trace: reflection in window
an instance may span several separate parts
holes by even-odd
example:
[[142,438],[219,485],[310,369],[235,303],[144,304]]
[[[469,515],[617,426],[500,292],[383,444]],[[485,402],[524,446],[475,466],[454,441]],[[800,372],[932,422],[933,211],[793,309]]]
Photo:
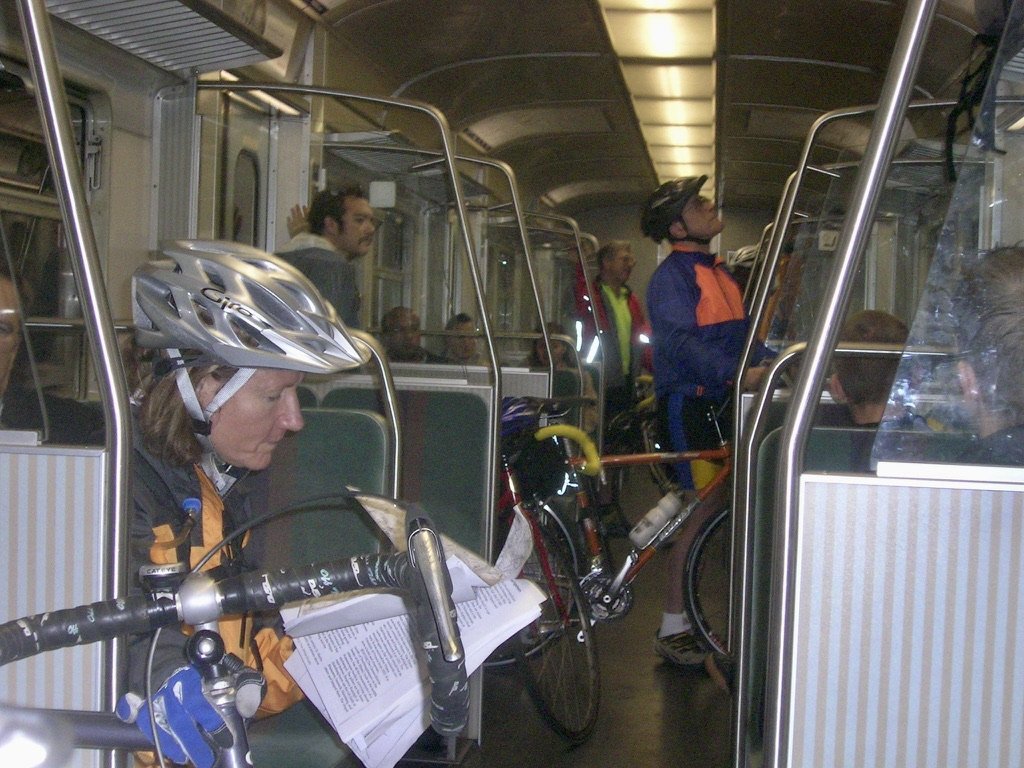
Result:
[[259,230],[259,203],[260,183],[258,159],[253,153],[243,149],[238,155],[235,163],[233,189],[233,203],[231,240],[253,246],[257,246],[257,234]]

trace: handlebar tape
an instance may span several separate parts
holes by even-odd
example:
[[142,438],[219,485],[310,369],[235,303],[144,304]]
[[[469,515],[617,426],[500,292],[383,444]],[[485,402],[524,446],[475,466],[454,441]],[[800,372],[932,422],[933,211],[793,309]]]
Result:
[[[243,574],[219,581],[220,605],[223,614],[235,614],[268,609],[279,609],[287,602],[369,588],[408,589],[411,581],[408,557],[404,552],[385,555],[362,555],[342,560],[312,564],[271,572]],[[188,621],[187,607],[183,614]]]
[[[0,625],[0,666],[41,653],[61,648],[108,640],[120,635],[144,633],[188,619],[185,610],[180,615],[175,601],[165,597],[157,598],[143,595],[127,597],[25,617]],[[221,614],[241,613],[280,605],[293,600],[366,587],[405,588],[409,580],[407,555],[370,555],[273,573],[247,574],[222,581],[217,588],[224,596],[219,602]]]
[[[366,588],[410,589],[416,596],[416,621],[422,637],[433,687],[431,712],[435,727],[442,734],[454,734],[462,730],[469,708],[464,653],[455,663],[445,660],[431,608],[423,593],[423,580],[417,577],[405,552],[387,555],[367,555],[273,572],[242,574],[216,583],[219,614],[234,614],[280,607],[287,602]],[[133,596],[25,617],[0,625],[0,666],[50,650],[106,640],[124,634],[144,633],[189,619],[188,607],[165,597]]]
[[568,438],[576,442],[582,449],[586,458],[586,464],[578,469],[583,474],[590,476],[597,476],[601,470],[601,458],[595,444],[585,432],[576,427],[566,424],[552,424],[537,430],[534,434],[535,440],[542,441],[552,436]]
[[8,622],[0,626],[0,666],[47,651],[109,639],[122,634],[149,632],[159,627],[175,624],[179,621],[176,606],[172,600],[164,598],[156,600],[146,595],[93,603],[87,605],[45,613]]
[[426,657],[431,687],[430,716],[435,731],[444,736],[456,735],[464,729],[468,718],[469,690],[465,661],[465,654],[457,623],[457,614],[452,597],[452,585],[441,542],[425,518],[417,518],[409,522],[409,550],[415,576],[411,579],[410,590],[414,598],[416,630]]

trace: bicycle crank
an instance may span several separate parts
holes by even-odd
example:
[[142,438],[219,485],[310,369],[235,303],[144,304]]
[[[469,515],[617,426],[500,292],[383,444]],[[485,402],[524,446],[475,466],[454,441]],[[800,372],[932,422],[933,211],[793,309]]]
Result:
[[632,587],[627,585],[620,588],[617,594],[613,596],[610,592],[611,578],[603,573],[596,571],[584,577],[580,583],[580,587],[587,597],[590,605],[591,621],[598,622],[621,618],[627,614],[632,607],[633,599]]

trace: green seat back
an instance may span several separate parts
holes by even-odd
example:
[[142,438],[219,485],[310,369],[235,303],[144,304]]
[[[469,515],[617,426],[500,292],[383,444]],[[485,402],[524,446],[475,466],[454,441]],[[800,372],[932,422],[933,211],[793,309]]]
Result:
[[[490,423],[487,404],[478,393],[446,389],[401,389],[397,392],[399,421],[402,428],[402,485],[399,496],[406,501],[420,502],[431,518],[442,531],[460,543],[480,553],[485,550],[483,517],[488,505],[485,483],[491,459],[488,450]],[[375,389],[352,387],[332,389],[322,399],[322,408],[357,407],[380,412],[379,395]]]
[[390,486],[390,438],[384,419],[378,414],[367,411],[323,408],[303,410],[305,428],[284,441],[276,451],[270,478],[270,508],[278,509],[299,504],[312,506],[310,510],[285,517],[274,523],[275,542],[288,541],[288,547],[277,551],[276,556],[286,556],[293,563],[351,555],[376,550],[378,543],[376,531],[369,521],[343,501],[329,500],[330,496],[344,493],[347,485],[370,493],[386,494]]
[[427,513],[442,531],[458,542],[481,554],[486,554],[483,521],[488,505],[486,479],[489,466],[488,438],[490,426],[487,404],[477,395],[469,392],[428,390],[424,391],[399,391],[399,402],[403,444],[403,472],[402,499],[421,503]]
[[[338,493],[348,485],[376,494],[387,494],[391,486],[390,434],[381,415],[364,410],[304,409],[305,428],[278,446],[269,476],[271,509],[278,509]],[[377,551],[381,542],[373,522],[345,501],[317,503],[309,510],[275,519],[268,525],[267,567],[280,567]],[[360,766],[324,719],[309,702],[303,701],[281,714],[255,723],[250,734],[254,764],[288,768]]]
[[318,405],[316,393],[308,387],[300,385],[297,389],[297,393],[300,406],[303,408],[314,408]]
[[376,412],[382,412],[380,397],[377,391],[369,388],[351,387],[345,387],[332,389],[323,396],[322,407],[329,408],[359,409]]

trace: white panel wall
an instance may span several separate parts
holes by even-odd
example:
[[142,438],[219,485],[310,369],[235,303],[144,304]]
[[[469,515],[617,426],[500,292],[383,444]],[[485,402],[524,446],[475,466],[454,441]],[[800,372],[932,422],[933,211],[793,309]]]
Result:
[[790,766],[844,766],[956,768],[1024,766],[1024,491],[1020,487],[917,482],[888,486],[881,481],[856,483],[820,476],[804,476],[799,530],[794,653],[790,665]]
[[[101,599],[107,558],[105,543],[107,529],[103,514],[105,452],[85,449],[72,452],[43,448],[12,449],[0,447],[0,570],[4,586],[0,593],[0,622],[55,609],[66,608]],[[95,644],[45,654],[0,668],[0,696],[5,703],[41,707],[100,710],[103,645]],[[77,752],[74,766],[99,765],[100,753]]]

